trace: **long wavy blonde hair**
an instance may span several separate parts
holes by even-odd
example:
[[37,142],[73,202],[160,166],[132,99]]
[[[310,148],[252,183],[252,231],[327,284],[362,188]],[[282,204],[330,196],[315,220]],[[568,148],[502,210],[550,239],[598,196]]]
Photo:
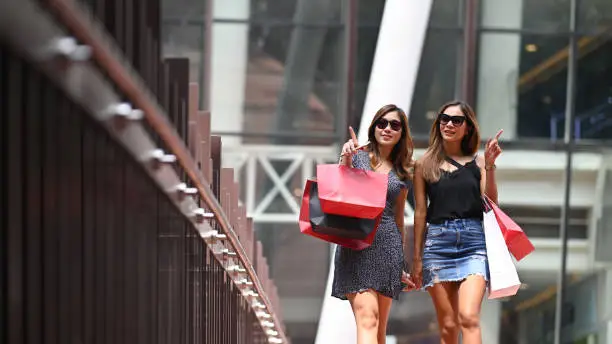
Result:
[[380,164],[381,158],[380,159],[379,145],[375,137],[375,132],[376,124],[380,118],[391,112],[397,112],[399,116],[402,128],[401,138],[396,144],[393,149],[390,156],[393,165],[393,169],[397,176],[402,180],[411,180],[413,175],[414,165],[413,156],[414,146],[410,131],[408,126],[406,113],[400,108],[393,104],[389,104],[380,108],[375,115],[368,129],[368,138],[369,142],[368,149],[372,154],[371,163],[373,170]]
[[[429,142],[429,146],[422,158],[422,170],[424,179],[428,182],[433,183],[438,181],[441,175],[440,168],[446,157],[443,146],[443,139],[441,134],[439,114],[431,128]],[[474,155],[478,150],[480,143],[480,138],[479,129],[475,113],[471,106],[465,102],[456,100],[449,102],[443,105],[437,113],[442,114],[448,108],[457,105],[466,118],[466,123],[468,127],[465,135],[461,142],[461,150],[464,155]]]

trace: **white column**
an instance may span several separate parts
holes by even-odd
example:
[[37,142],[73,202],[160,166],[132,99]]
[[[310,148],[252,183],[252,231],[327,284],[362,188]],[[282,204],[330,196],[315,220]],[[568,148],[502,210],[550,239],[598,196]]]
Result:
[[[403,0],[387,0],[382,19],[365,103],[358,135],[359,141],[364,143],[367,139],[367,130],[375,113],[382,105],[393,103],[408,111],[411,103],[432,3],[432,0],[409,1]],[[334,259],[332,254],[328,279],[315,344],[356,344],[356,332],[355,321],[348,301],[341,301],[331,296],[334,267]]]
[[612,320],[608,320],[606,324],[606,329],[604,334],[600,337],[599,342],[598,344],[608,344],[612,343]]
[[331,253],[330,268],[322,307],[320,316],[315,344],[326,344],[330,343],[345,344],[352,344],[357,342],[355,320],[349,302],[338,299],[331,296],[334,270],[334,254],[336,245],[330,245]]
[[[248,58],[248,40],[249,26],[245,23],[213,23],[212,28],[211,87],[211,112],[212,116],[211,125],[213,131],[232,132],[239,132],[243,130],[244,112],[244,100],[246,73]],[[250,0],[214,0],[213,7],[213,19],[248,20],[250,12]],[[224,137],[223,141],[224,145],[239,144],[241,140],[237,137]]]
[[502,310],[502,305],[500,300],[488,300],[485,295],[485,299],[483,302],[481,312],[481,320],[482,342],[489,344],[498,344],[500,331]]
[[[517,134],[517,111],[518,101],[517,84],[519,77],[519,68],[521,48],[521,38],[519,34],[501,34],[481,33],[478,65],[477,100],[476,109],[480,126],[482,138],[487,138],[493,135],[500,129],[504,129],[503,138],[512,140]],[[482,25],[488,27],[518,28],[522,27],[522,0],[488,0],[483,2],[482,15]]]
[[366,97],[358,136],[359,142],[363,143],[367,142],[367,130],[377,110],[385,104],[395,104],[407,112],[410,110],[421,57],[432,5],[432,0],[409,1],[405,0],[387,0],[382,19]]

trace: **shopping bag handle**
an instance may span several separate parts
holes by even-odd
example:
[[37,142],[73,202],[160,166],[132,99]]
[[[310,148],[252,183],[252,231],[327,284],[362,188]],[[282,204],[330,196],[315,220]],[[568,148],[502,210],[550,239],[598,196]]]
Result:
[[492,210],[493,208],[491,204],[493,202],[485,195],[483,195],[482,198],[483,207],[485,212],[488,212]]

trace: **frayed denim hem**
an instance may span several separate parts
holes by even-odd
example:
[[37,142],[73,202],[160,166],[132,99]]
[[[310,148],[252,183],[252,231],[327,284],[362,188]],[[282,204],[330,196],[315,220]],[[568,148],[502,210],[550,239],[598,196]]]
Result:
[[468,278],[470,276],[482,276],[487,283],[488,286],[489,279],[485,274],[478,272],[474,272],[476,273],[470,273],[461,278],[443,279],[439,279],[430,281],[419,289],[424,291],[428,288],[432,287],[436,284],[447,282],[461,282]]

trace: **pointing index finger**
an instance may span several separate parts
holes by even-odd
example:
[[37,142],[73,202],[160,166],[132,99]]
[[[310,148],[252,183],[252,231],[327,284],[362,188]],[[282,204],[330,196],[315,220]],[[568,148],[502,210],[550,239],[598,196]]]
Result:
[[356,145],[358,145],[358,142],[357,137],[352,127],[350,125],[349,127],[349,131],[351,139],[354,143]]
[[495,140],[498,140],[501,135],[502,134],[504,130],[502,129],[500,129],[495,136]]

